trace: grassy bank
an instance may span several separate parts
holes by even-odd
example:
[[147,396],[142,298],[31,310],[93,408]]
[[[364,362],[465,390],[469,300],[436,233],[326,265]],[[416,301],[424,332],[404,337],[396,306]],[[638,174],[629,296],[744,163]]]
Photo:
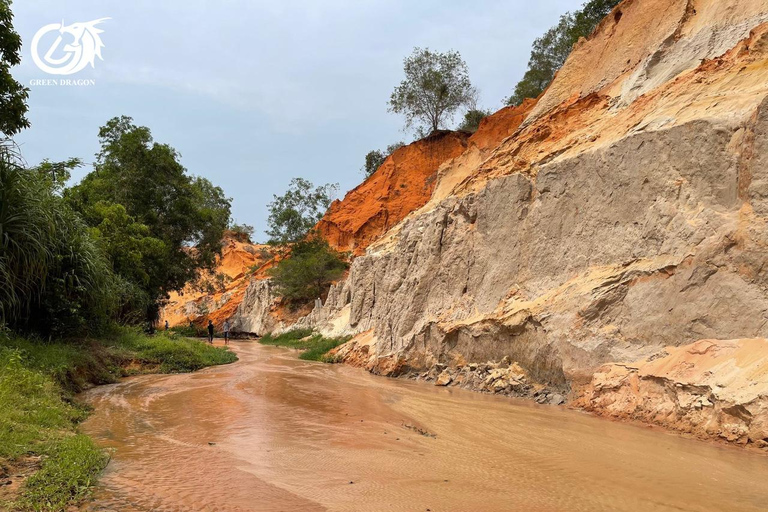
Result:
[[352,337],[326,338],[319,334],[315,334],[311,329],[296,329],[276,336],[268,334],[259,339],[260,344],[278,346],[296,349],[303,350],[299,358],[304,360],[321,361],[325,361],[325,357],[329,351],[348,341]]
[[[160,333],[154,336],[147,336],[132,330],[120,329],[104,339],[66,342],[47,342],[0,334],[0,500],[0,510],[28,511],[60,511],[86,497],[100,472],[107,463],[107,456],[86,436],[76,433],[76,425],[87,416],[88,411],[72,400],[72,395],[91,385],[113,382],[126,375],[157,372],[169,373],[193,371],[208,366],[233,362],[237,356],[226,350],[171,334]],[[21,488],[16,489],[20,472],[25,480]]]

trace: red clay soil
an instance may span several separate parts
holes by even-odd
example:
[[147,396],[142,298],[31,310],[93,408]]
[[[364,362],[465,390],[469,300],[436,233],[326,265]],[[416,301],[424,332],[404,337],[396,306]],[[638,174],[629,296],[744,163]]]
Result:
[[399,149],[389,156],[373,175],[346,195],[343,200],[334,202],[317,227],[320,234],[338,251],[350,251],[357,255],[362,254],[367,247],[411,212],[424,205],[431,196],[437,171],[441,164],[462,154],[467,148],[469,133],[442,131]]
[[526,99],[519,107],[511,106],[505,107],[491,115],[488,116],[481,121],[477,131],[473,134],[469,140],[470,144],[482,150],[490,149],[494,149],[505,139],[514,134],[536,104],[536,99]]
[[[169,326],[186,325],[190,322],[202,325],[210,319],[218,326],[233,315],[243,298],[251,275],[265,277],[265,272],[272,264],[273,250],[267,246],[252,244],[239,240],[229,232],[222,241],[223,247],[215,273],[226,275],[225,287],[212,293],[189,286],[181,293],[171,293],[168,304],[163,309],[161,323],[168,319]],[[208,314],[200,313],[199,305],[207,304]],[[211,281],[216,281],[209,277]]]

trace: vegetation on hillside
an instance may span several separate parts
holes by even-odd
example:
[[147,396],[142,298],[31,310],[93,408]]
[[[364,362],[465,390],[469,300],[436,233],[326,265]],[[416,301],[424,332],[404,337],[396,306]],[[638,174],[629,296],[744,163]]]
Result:
[[552,81],[556,73],[563,65],[570,54],[574,45],[580,38],[589,36],[600,22],[622,0],[590,0],[584,4],[580,10],[565,13],[560,19],[557,25],[548,30],[545,34],[534,41],[527,70],[523,78],[516,86],[513,93],[505,102],[509,105],[520,105],[526,98],[537,98]]
[[242,224],[231,222],[228,228],[229,234],[239,241],[243,243],[253,243],[253,237],[255,230],[253,226],[246,224]]
[[462,121],[457,130],[473,133],[476,132],[482,120],[486,117],[492,114],[492,112],[480,109],[472,109],[466,112]]
[[330,247],[327,241],[317,236],[312,236],[307,239],[293,245],[289,256],[283,259],[268,271],[276,288],[277,293],[292,305],[301,305],[320,297],[327,291],[331,283],[339,279],[343,274],[347,267],[342,255]]
[[273,202],[269,206],[268,229],[267,234],[271,237],[269,243],[282,247],[283,257],[268,272],[276,286],[277,293],[291,306],[299,306],[321,296],[328,288],[331,282],[339,278],[346,268],[343,256],[331,248],[326,241],[312,231],[314,227],[329,207],[336,185],[327,185],[316,187],[307,180],[296,178],[291,183],[289,190],[282,196],[275,195]]
[[295,329],[273,337],[271,333],[259,339],[260,343],[266,345],[277,346],[302,350],[299,358],[304,360],[319,361],[327,361],[327,353],[352,338],[348,336],[335,338],[326,338],[319,334],[314,333],[311,329]]

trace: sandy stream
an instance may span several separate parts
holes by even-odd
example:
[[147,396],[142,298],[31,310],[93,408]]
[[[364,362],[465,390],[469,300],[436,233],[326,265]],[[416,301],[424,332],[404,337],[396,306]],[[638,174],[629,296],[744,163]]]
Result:
[[233,343],[241,361],[191,374],[143,376],[92,389],[82,397],[96,409],[82,429],[104,447],[115,451],[88,511],[425,511],[440,512],[707,511],[730,512],[768,510],[768,457],[759,453],[689,439],[659,430],[607,421],[575,411],[414,382],[376,377],[356,368],[300,361],[293,351],[246,342]]

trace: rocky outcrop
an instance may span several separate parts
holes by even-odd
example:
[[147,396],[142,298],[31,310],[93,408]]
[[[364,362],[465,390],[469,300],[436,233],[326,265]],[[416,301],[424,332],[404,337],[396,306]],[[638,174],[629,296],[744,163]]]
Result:
[[616,418],[639,420],[660,425],[704,437],[719,437],[744,444],[751,443],[761,447],[768,447],[768,339],[747,339],[743,340],[703,340],[681,347],[670,347],[644,360],[630,364],[609,364],[600,369],[580,397],[578,404],[599,414]]
[[[484,386],[489,375],[475,376],[477,369],[504,360],[525,374],[524,387],[496,377],[489,384],[505,391],[528,388],[551,403],[561,396],[613,414],[593,384],[607,362],[626,366],[699,341],[768,338],[768,3],[750,0],[624,0],[587,41],[582,39],[539,103],[523,105],[526,114],[508,117],[515,128],[497,142],[469,143],[466,151],[439,167],[430,199],[375,241],[353,262],[347,279],[332,288],[326,301],[298,324],[358,336],[338,351],[337,358],[386,375],[424,375],[448,385]],[[767,413],[762,406],[752,410],[739,438],[757,442]],[[721,435],[709,416],[691,414],[685,421],[693,430]],[[716,411],[733,410],[723,394],[707,395]],[[639,418],[654,407],[652,401],[631,410]],[[737,393],[748,381],[738,380],[728,386]],[[766,373],[754,373],[761,386],[767,381]],[[759,365],[768,364],[768,354],[760,352]],[[626,374],[622,383],[644,378]]]
[[171,293],[168,301],[161,313],[161,323],[167,320],[170,326],[187,325],[191,322],[203,326],[210,318],[218,327],[227,319],[233,317],[244,297],[251,277],[259,274],[258,269],[273,258],[273,249],[267,246],[249,243],[238,238],[232,233],[227,233],[222,242],[222,252],[217,261],[216,269],[211,273],[202,277],[199,282],[189,285],[180,293]]

